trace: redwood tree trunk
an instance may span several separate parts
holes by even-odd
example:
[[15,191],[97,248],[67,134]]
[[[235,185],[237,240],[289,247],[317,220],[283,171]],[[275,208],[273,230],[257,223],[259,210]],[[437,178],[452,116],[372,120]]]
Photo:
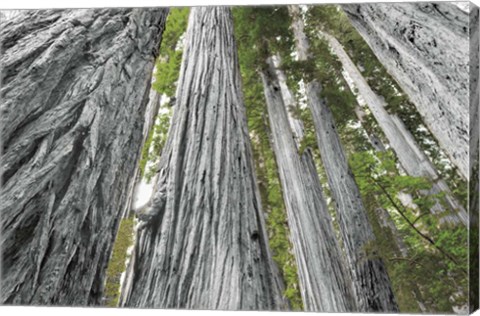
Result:
[[405,3],[385,4],[377,3],[375,4],[346,4],[342,6],[353,24],[391,75],[395,78],[403,90],[415,104],[425,123],[456,166],[463,177],[468,178],[468,105],[469,86],[468,82],[469,64],[469,15],[452,3]]
[[[364,207],[359,190],[349,166],[337,132],[332,114],[326,104],[320,97],[321,85],[315,80],[305,82],[307,99],[307,103],[312,113],[318,146],[334,200],[347,256],[352,272],[358,311],[363,312],[397,312],[398,308],[393,293],[388,275],[383,262],[378,255],[367,250],[374,248],[375,242],[375,237]],[[304,27],[299,6],[289,6],[292,17],[292,25],[297,47],[297,55],[300,60],[307,60],[309,56],[309,43],[304,31]]]
[[[281,87],[273,61],[270,57],[265,68],[260,74],[262,78],[272,134],[275,155],[277,161],[294,252],[298,269],[301,292],[304,305],[306,311],[329,312],[344,312],[356,310],[352,294],[351,281],[346,275],[346,271],[341,253],[337,243],[331,217],[328,211],[311,152],[307,149],[301,156],[298,152],[299,144],[303,134],[303,127],[299,121],[289,115],[282,92],[286,88],[285,84]],[[296,130],[294,139],[292,130]],[[291,96],[289,90],[284,92]]]
[[23,12],[0,26],[2,85],[1,90],[0,117],[3,153],[1,157],[2,183],[0,205],[2,234],[1,239],[2,263],[1,288],[3,304],[40,304],[83,305],[100,303],[105,272],[119,221],[129,195],[139,157],[152,68],[158,51],[168,9],[150,9],[35,10]]
[[159,166],[160,172],[152,205],[141,216],[143,229],[138,232],[134,254],[127,272],[126,282],[122,295],[122,305],[140,307],[251,310],[271,310],[283,307],[279,286],[269,250],[260,198],[255,177],[242,94],[238,61],[230,9],[226,7],[193,7],[191,11],[176,98],[175,112]]

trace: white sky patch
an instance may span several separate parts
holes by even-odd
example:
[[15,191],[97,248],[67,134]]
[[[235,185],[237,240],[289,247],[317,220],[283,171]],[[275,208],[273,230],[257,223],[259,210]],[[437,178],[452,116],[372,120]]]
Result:
[[418,131],[423,132],[428,132],[428,129],[423,125],[419,125],[417,128]]
[[362,127],[361,123],[357,120],[353,121],[351,120],[347,123],[347,127],[354,130],[362,128]]
[[157,115],[157,121],[159,118],[159,116],[164,114],[168,113],[169,109],[168,107],[164,106],[163,105],[170,102],[171,99],[166,94],[162,94],[161,96],[160,103],[161,105],[159,111]]
[[152,183],[148,183],[147,184],[143,178],[137,188],[136,193],[134,204],[134,209],[138,209],[141,208],[146,205],[151,198],[153,193],[154,180],[150,182]]
[[298,106],[302,109],[306,109],[307,108],[307,104],[306,89],[303,79],[301,79],[298,83],[299,88],[298,91],[297,102]]
[[184,32],[179,38],[175,48],[175,51],[179,51],[184,49],[186,38],[186,32]]

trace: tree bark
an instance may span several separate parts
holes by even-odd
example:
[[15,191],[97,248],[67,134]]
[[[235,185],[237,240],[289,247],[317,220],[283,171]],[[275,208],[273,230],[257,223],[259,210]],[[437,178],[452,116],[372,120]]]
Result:
[[137,241],[121,299],[124,306],[167,308],[223,309],[236,310],[271,310],[284,308],[274,265],[270,255],[260,199],[255,177],[242,94],[237,53],[233,35],[233,27],[230,9],[226,7],[195,7],[191,10],[177,92],[175,110],[167,141],[160,162],[160,172],[152,205],[144,215],[143,229],[138,232]]
[[[397,312],[398,308],[393,293],[388,275],[383,262],[375,253],[369,253],[369,248],[373,248],[375,243],[375,237],[364,207],[359,190],[349,166],[336,129],[333,117],[324,100],[320,99],[321,85],[315,80],[309,81],[305,82],[308,107],[311,109],[319,149],[337,211],[341,231],[348,260],[352,270],[352,277],[354,285],[358,311],[363,312]],[[289,6],[292,19],[292,26],[296,42],[298,60],[307,60],[309,56],[309,43],[304,31],[304,27],[299,6]]]
[[3,152],[1,157],[2,183],[0,204],[2,235],[1,239],[2,261],[2,304],[33,304],[92,305],[100,303],[105,272],[118,224],[130,192],[139,158],[145,114],[150,86],[151,73],[161,40],[168,9],[149,9],[36,10],[23,12],[0,26],[2,84],[1,88],[0,119]]
[[379,4],[346,4],[342,6],[353,25],[359,32],[388,71],[395,79],[416,106],[425,123],[456,166],[463,177],[468,180],[468,109],[468,105],[469,31],[469,15],[451,3],[407,3]]
[[345,277],[345,265],[336,239],[331,217],[328,211],[311,152],[308,148],[300,157],[298,150],[300,142],[303,137],[303,127],[300,121],[289,115],[287,105],[284,101],[284,95],[286,100],[294,101],[283,80],[282,86],[278,77],[283,73],[275,67],[273,60],[269,57],[266,67],[260,73],[263,82],[271,129],[275,155],[278,163],[279,172],[294,252],[299,274],[299,281],[305,311],[330,312],[345,312],[355,310],[355,303],[352,296],[351,280]]
[[[401,165],[407,174],[416,177],[424,177],[432,182],[432,189],[421,192],[424,196],[433,195],[443,192],[445,193],[444,201],[453,214],[445,216],[442,220],[451,223],[456,223],[461,222],[466,226],[468,222],[468,215],[464,208],[454,197],[446,182],[441,178],[427,156],[420,148],[414,138],[397,115],[388,113],[385,108],[386,104],[370,87],[365,79],[347,54],[342,46],[335,38],[330,35],[325,33],[321,33],[322,37],[327,40],[333,52],[338,58],[351,81],[360,94],[387,138]],[[445,207],[438,201],[430,211],[434,214],[438,214],[445,213]]]

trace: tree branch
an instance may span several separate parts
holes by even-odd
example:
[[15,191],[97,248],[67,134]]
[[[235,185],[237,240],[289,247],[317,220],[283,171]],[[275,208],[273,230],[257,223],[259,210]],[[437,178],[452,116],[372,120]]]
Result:
[[[375,179],[375,178],[370,176],[370,178],[382,191],[400,215],[408,224],[414,231],[429,243],[436,249],[441,253],[448,259],[454,263],[454,264],[459,265],[458,261],[444,249],[437,245],[435,241],[430,237],[420,231],[414,224],[414,222],[411,222],[395,201],[382,184]],[[467,270],[460,268],[463,273],[467,274]]]

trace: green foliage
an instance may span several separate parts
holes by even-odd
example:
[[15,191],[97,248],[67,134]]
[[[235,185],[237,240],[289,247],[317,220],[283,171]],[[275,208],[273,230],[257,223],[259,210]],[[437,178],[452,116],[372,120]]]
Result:
[[[469,256],[470,292],[470,313],[479,308],[479,282],[475,282],[474,280],[479,280],[479,258],[480,260],[479,251],[479,213],[477,212],[471,211],[469,221]],[[479,196],[479,155],[478,150],[475,152],[472,145],[472,158],[471,163],[472,167],[471,172],[471,177],[469,183],[469,202],[470,210],[478,210]]]
[[159,55],[156,64],[155,82],[152,87],[161,94],[165,94],[170,97],[174,96],[178,79],[183,50],[181,48],[180,41],[181,37],[185,32],[187,27],[189,8],[171,8],[166,23],[166,28],[164,33]]
[[147,163],[149,160],[150,149],[152,142],[154,131],[154,129],[151,129],[148,134],[148,136],[142,149],[141,157],[139,165],[140,174],[140,178],[144,177],[145,170]]
[[127,257],[127,249],[131,246],[133,242],[134,221],[133,216],[121,220],[116,240],[113,246],[112,254],[108,265],[106,274],[105,297],[105,304],[110,307],[114,307],[118,306],[120,283],[121,274],[125,271]]
[[[452,311],[452,306],[466,304],[467,274],[467,231],[462,225],[456,226],[440,223],[441,216],[431,214],[430,209],[437,199],[442,199],[444,195],[428,196],[421,196],[420,191],[431,188],[431,183],[425,179],[401,175],[398,174],[394,155],[391,151],[381,152],[364,151],[351,154],[350,165],[358,184],[376,236],[379,252],[386,263],[389,275],[402,312],[421,312],[415,301],[421,301],[431,311],[448,313]],[[396,235],[392,229],[381,225],[378,216],[379,209],[388,212],[397,230]],[[398,198],[399,191],[413,196],[417,208],[404,206]],[[399,247],[398,238],[405,243],[408,253],[404,255]]]
[[[265,66],[265,60],[277,52],[288,50],[293,46],[293,40],[289,29],[290,21],[288,11],[286,6],[275,7],[273,6],[266,6],[264,7],[244,7],[234,8],[233,11],[235,26],[236,41],[239,49],[239,57],[245,68],[255,71]],[[292,57],[282,55],[283,60],[288,60]]]
[[170,122],[173,110],[170,108],[165,108],[158,114],[156,123],[150,133],[142,152],[142,159],[140,163],[142,168],[142,163],[144,163],[141,175],[145,178],[146,182],[149,183],[157,171],[157,165],[161,156],[163,148],[167,139],[170,125]]
[[[337,129],[342,129],[351,122],[357,120],[354,109],[357,104],[356,98],[345,81],[342,72],[342,65],[336,56],[331,53],[328,43],[316,35],[316,29],[312,28],[308,21],[305,31],[310,43],[309,54],[313,57],[303,61],[294,60],[290,58],[285,59],[282,66],[288,76],[288,82],[289,86],[297,95],[297,99],[301,98],[299,86],[299,82],[310,82],[316,79],[322,86],[320,97],[326,101],[333,114]],[[290,56],[293,50],[288,51],[283,51],[281,56]]]
[[[310,51],[316,58],[316,68],[315,77],[322,85],[321,97],[325,99],[334,117],[338,129],[342,130],[349,122],[357,120],[354,110],[357,103],[356,98],[351,91],[342,74],[342,65],[336,56],[332,54],[326,40],[320,38],[316,36],[310,35],[312,39]],[[309,33],[314,32],[311,28],[306,28]]]

